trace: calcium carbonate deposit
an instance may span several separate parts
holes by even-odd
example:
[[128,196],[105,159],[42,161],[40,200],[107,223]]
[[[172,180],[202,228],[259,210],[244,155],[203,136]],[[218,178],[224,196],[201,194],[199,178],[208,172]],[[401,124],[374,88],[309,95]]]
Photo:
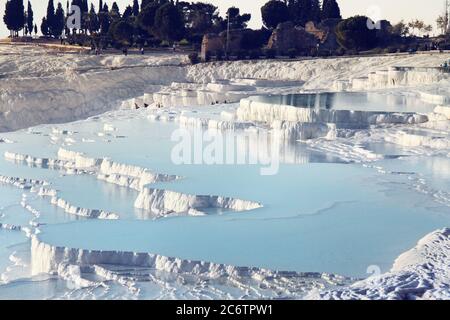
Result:
[[53,53],[31,47],[0,47],[0,299],[371,299],[449,299],[450,186],[450,74],[438,67],[450,54],[445,53],[321,59],[298,61],[241,61],[189,65],[183,55],[96,56]]

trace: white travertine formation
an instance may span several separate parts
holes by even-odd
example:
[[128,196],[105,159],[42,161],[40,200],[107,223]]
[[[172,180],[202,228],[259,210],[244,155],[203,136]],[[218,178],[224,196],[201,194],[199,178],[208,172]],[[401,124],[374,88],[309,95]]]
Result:
[[421,239],[414,248],[404,253],[397,258],[390,272],[380,275],[373,276],[365,280],[355,283],[347,288],[323,292],[314,295],[310,298],[327,299],[353,299],[389,300],[450,299],[450,293],[448,286],[450,279],[450,229],[447,228],[433,232]]
[[262,207],[262,205],[256,202],[249,201],[227,197],[204,195],[192,195],[166,190],[144,188],[140,193],[135,202],[135,208],[147,210],[159,215],[165,215],[181,213],[188,213],[193,209],[197,214],[203,209],[212,208],[227,209],[237,211],[246,211],[256,209]]

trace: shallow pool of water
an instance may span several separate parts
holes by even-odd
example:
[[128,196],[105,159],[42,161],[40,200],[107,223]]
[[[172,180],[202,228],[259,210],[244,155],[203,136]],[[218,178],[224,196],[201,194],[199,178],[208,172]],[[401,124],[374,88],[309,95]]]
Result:
[[[100,249],[150,252],[175,257],[202,260],[244,266],[253,266],[284,270],[331,272],[352,276],[364,276],[369,266],[376,265],[387,271],[398,255],[412,246],[424,234],[450,224],[450,214],[430,197],[413,190],[409,177],[399,174],[383,174],[374,169],[342,162],[338,159],[308,149],[306,145],[298,143],[285,145],[281,150],[289,149],[295,157],[282,157],[278,173],[271,176],[261,176],[260,165],[175,165],[171,159],[171,151],[175,144],[170,138],[177,125],[173,123],[150,122],[142,112],[133,116],[118,113],[118,115],[60,126],[73,133],[69,144],[62,139],[55,142],[49,150],[44,148],[52,136],[50,126],[40,126],[38,135],[25,131],[7,135],[17,143],[0,146],[3,151],[37,152],[39,156],[55,157],[59,146],[95,157],[108,157],[116,161],[145,167],[157,172],[180,175],[184,179],[168,183],[157,183],[154,187],[190,194],[204,194],[221,195],[260,202],[264,208],[245,212],[225,212],[204,217],[176,217],[153,221],[134,221],[149,218],[132,207],[138,192],[102,182],[91,175],[66,175],[51,169],[34,168],[0,159],[0,174],[47,179],[59,192],[59,196],[77,206],[120,213],[121,220],[112,222],[72,219],[63,218],[59,221],[53,218],[41,219],[51,224],[41,227],[43,240],[62,246]],[[53,208],[53,216],[64,215],[60,210],[42,202],[38,206],[43,213]],[[392,169],[406,163],[394,158],[384,164]],[[422,163],[416,169],[413,162],[407,171],[427,170],[432,164]],[[436,187],[446,183],[443,176],[429,176]],[[103,132],[105,122],[114,127],[114,132]],[[7,212],[6,218],[10,219],[12,212]],[[287,158],[294,161],[282,161]]]

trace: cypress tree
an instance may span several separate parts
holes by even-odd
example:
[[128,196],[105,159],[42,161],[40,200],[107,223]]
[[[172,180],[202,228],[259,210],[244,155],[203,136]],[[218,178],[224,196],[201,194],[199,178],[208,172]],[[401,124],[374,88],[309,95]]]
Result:
[[65,14],[61,3],[58,3],[56,11],[55,11],[53,24],[51,29],[52,35],[56,38],[60,37],[64,29],[65,23]]
[[28,1],[27,11],[26,22],[27,27],[30,34],[31,35],[33,30],[34,22],[34,15],[30,1]]
[[41,23],[41,27],[40,27],[42,35],[47,36],[49,35],[49,27],[47,21],[47,20],[44,16]]
[[117,2],[113,2],[111,10],[112,12],[116,12],[120,17],[120,10],[118,5]]
[[137,17],[139,13],[139,5],[138,0],[133,0],[133,16]]
[[98,31],[100,27],[99,18],[97,15],[93,4],[91,4],[91,7],[88,16],[88,29],[91,35],[92,34]]
[[321,8],[319,0],[311,0],[310,13],[309,20],[315,22],[320,22],[321,20]]
[[133,10],[131,6],[127,6],[122,16],[123,20],[124,19],[131,17],[133,14]]
[[88,13],[89,9],[88,2],[87,0],[82,0],[81,5],[81,10],[82,14]]
[[3,19],[4,22],[11,34],[11,36],[18,36],[18,32],[24,28],[25,22],[25,12],[23,2],[23,0],[7,0],[5,7],[5,13]]
[[342,19],[342,18],[339,6],[336,0],[325,0],[323,1],[322,12],[322,20],[329,19]]
[[54,31],[55,25],[55,11],[54,2],[53,0],[49,0],[48,3],[46,17],[46,23],[48,31],[46,35],[53,34],[54,34],[53,29]]

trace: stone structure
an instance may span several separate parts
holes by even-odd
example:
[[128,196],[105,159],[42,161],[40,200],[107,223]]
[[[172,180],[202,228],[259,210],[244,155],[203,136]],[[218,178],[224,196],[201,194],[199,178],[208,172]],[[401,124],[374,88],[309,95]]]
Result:
[[227,31],[224,31],[219,34],[207,34],[203,37],[201,51],[201,56],[202,60],[206,60],[208,55],[215,55],[220,50],[223,54],[228,50],[229,53],[233,53],[242,50],[241,43],[243,38],[246,32],[248,32],[251,30],[246,29],[244,30],[231,30],[229,34],[228,45],[227,49]]
[[309,33],[302,27],[296,26],[291,22],[286,22],[278,25],[270,37],[268,45],[268,49],[272,49],[276,50],[280,54],[285,54],[290,50],[295,49],[298,53],[305,54],[309,54],[313,49],[317,47],[318,40],[314,34]]
[[330,52],[334,51],[340,47],[337,41],[335,30],[337,25],[341,20],[339,19],[327,19],[316,25],[313,21],[309,22],[305,25],[305,31],[314,35],[318,39],[319,43],[319,50],[324,51],[330,51]]
[[205,34],[202,41],[201,52],[201,59],[205,61],[208,55],[221,50],[224,50],[224,46],[222,37],[220,35],[216,34]]

